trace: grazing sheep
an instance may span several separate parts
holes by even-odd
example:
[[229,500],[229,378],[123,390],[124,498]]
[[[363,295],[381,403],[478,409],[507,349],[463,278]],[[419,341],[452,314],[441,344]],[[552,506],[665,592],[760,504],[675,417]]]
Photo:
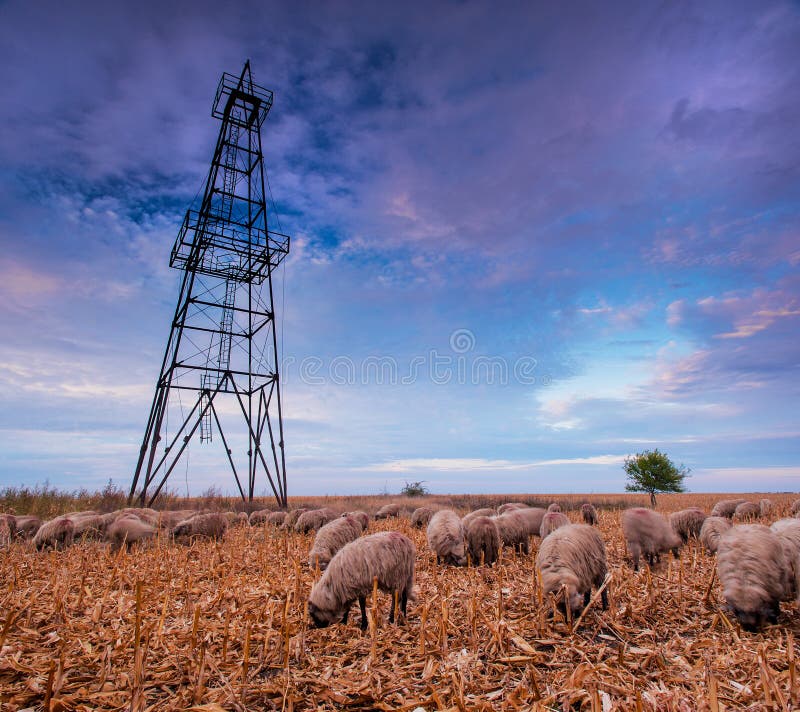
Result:
[[68,517],[63,515],[45,522],[41,525],[33,539],[33,545],[38,551],[47,548],[59,549],[68,547],[73,543],[74,535],[74,522]]
[[195,538],[202,538],[221,539],[224,535],[228,528],[228,522],[225,516],[219,513],[201,513],[193,516],[180,522],[173,528],[172,533],[176,540],[191,540]]
[[559,511],[550,511],[545,513],[541,521],[539,533],[542,539],[544,539],[552,532],[561,527],[569,525],[570,521],[564,514]]
[[294,526],[296,532],[305,534],[311,532],[315,532],[328,523],[339,517],[337,513],[329,508],[319,508],[321,509],[310,510],[303,513],[297,520]]
[[[607,573],[606,553],[603,541],[596,529],[586,524],[569,524],[552,532],[542,543],[537,556],[537,566],[540,571],[544,595],[558,592],[562,587],[566,585],[566,598],[573,616],[589,604],[592,587],[601,588]],[[608,607],[607,588],[601,594],[603,611]]]
[[270,524],[271,526],[278,527],[284,526],[288,518],[287,512],[282,511],[276,511],[268,513],[266,520],[266,523]]
[[732,518],[738,505],[746,501],[747,500],[741,499],[731,499],[718,501],[711,510],[711,516],[720,516],[729,518]]
[[20,539],[29,540],[33,538],[38,531],[42,524],[41,520],[38,516],[32,515],[15,516],[15,536]]
[[393,517],[399,516],[401,509],[400,505],[393,503],[389,503],[379,508],[375,515],[375,520],[385,519]]
[[[163,530],[170,531],[178,524],[199,513],[194,510],[167,510],[159,513],[157,527]],[[147,518],[142,521],[148,522]]]
[[680,538],[673,530],[666,518],[650,509],[642,508],[632,508],[624,511],[622,515],[622,527],[628,550],[633,560],[634,570],[638,570],[639,558],[643,553],[651,566],[660,559],[660,554],[672,550],[674,556],[678,559],[678,550],[682,543]]
[[129,507],[121,510],[120,514],[133,514],[143,521],[153,526],[158,526],[160,515],[158,511],[151,508],[146,508],[142,507],[138,508],[134,507]]
[[427,525],[435,512],[434,508],[423,506],[414,510],[411,516],[411,525],[416,528],[421,528]]
[[584,503],[581,507],[581,514],[584,522],[590,525],[597,525],[598,521],[598,514],[594,506],[590,503]]
[[730,529],[732,525],[730,520],[725,517],[715,516],[709,516],[703,522],[699,537],[700,541],[709,553],[715,553],[717,550],[719,539],[722,535]]
[[108,527],[105,533],[105,539],[112,544],[112,548],[119,549],[124,545],[128,549],[136,542],[151,540],[156,536],[157,528],[143,521],[133,514],[123,514],[112,523]]
[[796,515],[800,514],[800,499],[796,499],[792,504],[790,510],[792,514],[796,516]]
[[466,527],[473,518],[484,516],[492,517],[496,515],[495,509],[489,508],[482,508],[477,510],[470,512],[466,514],[462,517],[462,524]]
[[549,512],[560,512],[562,511],[560,505],[557,503],[551,503],[547,508],[548,513]]
[[791,600],[796,599],[800,602],[800,521],[796,518],[787,518],[776,521],[770,528],[778,537],[783,547],[785,556],[785,564],[787,575],[787,588],[784,600]]
[[321,527],[317,532],[309,556],[309,567],[313,569],[318,565],[321,571],[325,569],[335,554],[348,543],[358,538],[362,532],[361,523],[354,517],[346,516],[335,519]]
[[516,516],[523,521],[524,521],[529,535],[540,536],[542,522],[547,512],[545,509],[537,507],[526,507],[526,508],[510,511],[517,512]]
[[453,510],[444,509],[435,513],[429,522],[426,532],[427,541],[430,548],[435,554],[437,563],[451,564],[460,566],[466,563],[464,540],[464,529],[461,520]]
[[16,518],[10,514],[0,514],[0,546],[7,546],[14,539],[16,532]]
[[720,538],[717,554],[717,572],[728,608],[736,617],[745,631],[756,632],[765,622],[776,623],[780,611],[779,602],[785,597],[788,583],[783,548],[779,536],[762,524],[734,526]]
[[759,502],[760,516],[763,518],[768,516],[772,512],[773,508],[773,503],[770,499],[766,498],[762,498]]
[[103,538],[106,528],[106,524],[102,515],[94,514],[88,514],[81,516],[70,516],[73,522],[74,528],[73,535],[76,539],[81,538],[87,540],[97,540]]
[[690,537],[699,538],[703,523],[707,517],[701,508],[691,507],[670,514],[669,521],[675,533],[679,535],[682,541],[686,543]]
[[[258,526],[267,523],[271,514],[273,514],[272,510],[266,509],[252,511],[249,517],[249,522],[251,526]],[[286,516],[286,512],[279,512],[282,514],[281,523]]]
[[738,504],[734,512],[733,518],[735,522],[751,521],[759,517],[760,515],[760,506],[752,502],[746,501]]
[[511,509],[496,517],[495,521],[501,540],[503,546],[509,546],[526,554],[530,553],[529,536],[529,524],[525,517],[521,515],[521,511]]
[[380,590],[393,593],[389,622],[394,623],[396,601],[399,599],[401,609],[405,617],[408,597],[413,599],[415,548],[410,539],[398,532],[391,531],[364,536],[344,546],[333,558],[319,580],[313,585],[308,602],[308,612],[314,627],[324,627],[339,620],[346,624],[350,607],[355,600],[359,601],[361,613],[361,631],[367,628],[366,597],[373,591],[373,582],[376,578]]
[[519,509],[523,509],[529,507],[525,503],[513,502],[511,503],[506,503],[498,507],[497,512],[500,516],[501,515],[507,512]]
[[299,508],[288,512],[284,523],[284,527],[289,530],[293,530],[296,523],[300,516],[306,512],[309,511],[308,508]]
[[471,519],[465,524],[465,536],[467,552],[473,565],[485,564],[490,566],[497,560],[501,546],[500,534],[494,517],[478,516]]
[[368,514],[361,510],[356,510],[351,512],[346,512],[341,515],[343,517],[351,517],[357,521],[361,528],[361,532],[365,532],[368,528],[370,519]]

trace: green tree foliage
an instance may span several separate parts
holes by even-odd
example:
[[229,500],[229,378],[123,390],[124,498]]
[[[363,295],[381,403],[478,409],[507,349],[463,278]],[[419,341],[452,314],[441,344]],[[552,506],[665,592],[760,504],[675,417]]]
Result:
[[656,492],[686,492],[683,481],[690,471],[682,465],[676,467],[667,455],[656,449],[651,451],[645,451],[625,459],[624,468],[628,478],[625,490],[633,492],[645,492],[650,494],[651,506],[656,507]]
[[428,490],[424,485],[424,481],[418,481],[416,482],[406,482],[401,491],[401,495],[412,497],[416,497],[423,496],[428,494]]

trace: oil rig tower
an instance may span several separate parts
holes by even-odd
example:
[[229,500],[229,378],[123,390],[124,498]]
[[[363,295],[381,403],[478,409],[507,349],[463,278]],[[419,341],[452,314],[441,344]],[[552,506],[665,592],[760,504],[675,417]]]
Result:
[[[260,129],[272,105],[273,92],[253,83],[249,59],[239,76],[223,73],[212,105],[212,116],[222,121],[201,203],[187,212],[171,252],[170,266],[182,271],[180,292],[128,500],[151,505],[184,455],[193,438],[207,444],[218,434],[221,445],[242,499],[252,500],[259,473],[264,474],[280,507],[286,507],[287,490],[278,349],[272,274],[289,252],[289,236],[268,230],[265,172]],[[245,429],[226,435],[222,425],[234,417]],[[191,392],[185,404],[180,393]]]

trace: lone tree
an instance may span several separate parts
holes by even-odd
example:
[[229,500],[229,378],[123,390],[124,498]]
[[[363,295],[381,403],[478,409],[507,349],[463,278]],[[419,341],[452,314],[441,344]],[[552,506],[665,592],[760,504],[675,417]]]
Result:
[[667,455],[656,449],[651,451],[647,451],[625,458],[624,469],[628,478],[625,491],[650,493],[651,507],[656,507],[656,492],[684,492],[683,480],[689,474],[690,470],[682,465],[676,467]]

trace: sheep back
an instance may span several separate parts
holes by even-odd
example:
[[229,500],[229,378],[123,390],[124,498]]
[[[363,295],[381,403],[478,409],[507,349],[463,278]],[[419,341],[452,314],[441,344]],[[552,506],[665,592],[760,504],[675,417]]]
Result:
[[539,533],[542,539],[544,539],[558,528],[566,526],[570,524],[569,520],[564,514],[559,511],[549,511],[542,517]]
[[56,549],[69,547],[73,542],[74,536],[74,522],[68,517],[63,515],[45,522],[41,525],[33,539],[33,544],[36,549],[41,550],[47,548],[52,548]]
[[329,508],[319,508],[321,509],[310,510],[301,514],[295,523],[294,528],[296,532],[303,533],[315,532],[323,526],[337,518],[339,516],[336,512]]
[[527,554],[530,552],[528,522],[525,517],[521,515],[521,511],[510,509],[495,518],[495,523],[498,529],[503,546],[509,546],[516,550],[518,549]]
[[413,527],[418,528],[426,527],[428,524],[435,511],[433,508],[426,506],[415,508],[411,516],[410,522]]
[[732,518],[738,505],[746,501],[741,498],[736,499],[719,500],[712,509],[710,516],[720,516],[730,518]]
[[466,564],[464,541],[464,528],[460,518],[453,510],[444,509],[435,513],[432,517],[426,531],[427,542],[432,551],[436,554],[437,562],[441,561],[455,565],[462,565]]
[[157,530],[155,527],[143,521],[133,514],[124,514],[109,525],[105,533],[105,537],[116,549],[124,545],[129,547],[135,542],[148,540],[155,537]]
[[752,521],[760,516],[760,506],[752,502],[746,501],[737,505],[734,512],[733,518],[735,522]]
[[341,517],[351,517],[357,521],[361,529],[361,532],[365,532],[368,528],[370,519],[368,514],[361,510],[355,510],[355,511],[343,513]]
[[729,518],[718,516],[709,516],[704,521],[702,525],[699,538],[701,543],[709,553],[715,553],[717,550],[719,538],[730,529],[732,525]]
[[298,508],[288,512],[284,522],[284,526],[286,529],[293,530],[297,521],[302,514],[308,511],[308,508]]
[[526,504],[518,502],[513,502],[509,503],[505,503],[499,506],[496,512],[501,515],[509,511],[519,509],[523,509],[529,507]]
[[635,570],[638,570],[639,558],[643,553],[651,565],[660,559],[660,554],[671,550],[676,553],[682,542],[664,516],[649,509],[638,507],[625,510],[622,515],[622,527],[628,550],[633,560]]
[[228,528],[228,522],[225,516],[219,513],[201,513],[193,516],[177,524],[172,531],[173,535],[176,539],[208,538],[215,539],[221,539],[224,535]]
[[501,546],[500,534],[494,518],[486,516],[477,516],[469,520],[465,526],[465,536],[467,551],[473,565],[477,566],[482,563],[490,566],[497,560]]
[[491,517],[496,516],[496,511],[491,508],[483,508],[466,513],[461,519],[463,525],[466,529],[468,522],[477,517],[486,516]]
[[335,519],[321,527],[316,533],[312,547],[309,554],[309,567],[313,569],[318,566],[321,571],[325,569],[334,555],[348,543],[355,540],[362,534],[361,523],[354,517],[345,516]]
[[704,522],[707,516],[702,509],[695,507],[690,507],[670,514],[669,520],[672,527],[675,532],[685,544],[691,537],[698,538]]
[[376,520],[399,516],[401,509],[400,505],[393,503],[389,503],[379,508],[375,515]]

